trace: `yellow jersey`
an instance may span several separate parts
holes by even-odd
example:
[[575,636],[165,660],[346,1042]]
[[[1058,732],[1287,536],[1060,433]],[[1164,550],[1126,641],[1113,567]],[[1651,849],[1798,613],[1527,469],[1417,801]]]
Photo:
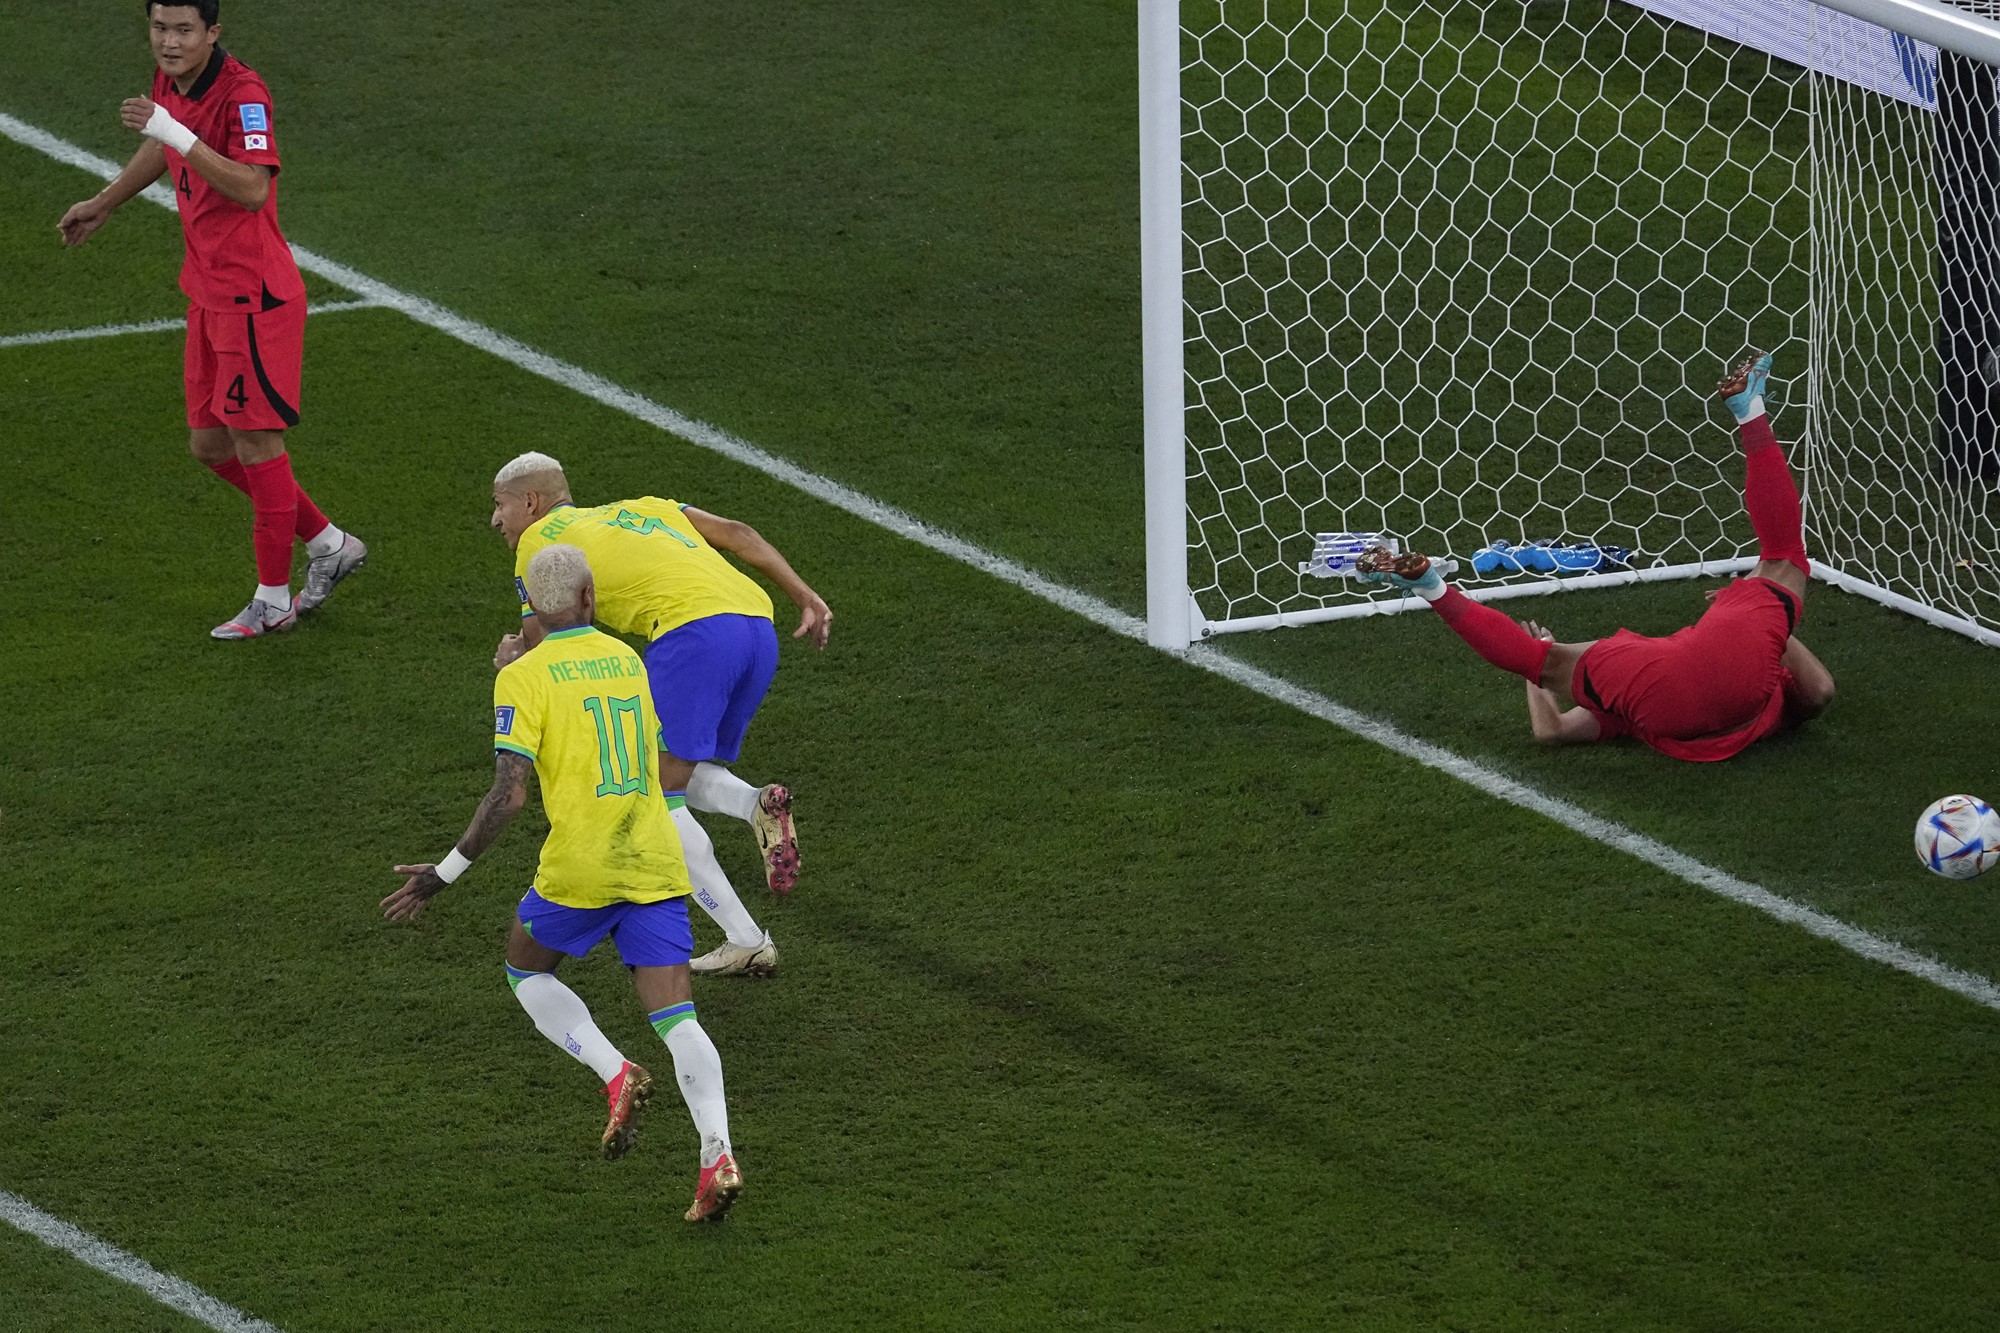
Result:
[[659,729],[641,659],[627,644],[586,625],[550,633],[542,642],[500,671],[495,683],[495,749],[527,756],[535,765],[551,830],[542,850],[534,886],[544,899],[569,907],[594,908],[622,901],[649,902],[691,894],[683,849],[658,780]]
[[523,617],[530,615],[524,574],[533,555],[550,544],[574,545],[586,554],[595,580],[598,622],[616,631],[650,640],[692,621],[714,615],[735,614],[772,619],[774,606],[768,594],[705,541],[674,500],[645,497],[584,509],[562,503],[521,535],[516,551],[515,576]]

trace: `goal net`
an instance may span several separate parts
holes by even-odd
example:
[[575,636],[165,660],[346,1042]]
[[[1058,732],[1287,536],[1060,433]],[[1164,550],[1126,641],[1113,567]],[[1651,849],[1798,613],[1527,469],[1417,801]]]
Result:
[[1777,355],[1771,407],[1805,497],[1809,545],[1820,577],[2000,644],[2000,532],[1992,394],[2000,376],[2000,107],[1991,66],[1918,38],[2000,55],[2000,26],[1928,0],[1829,0],[1906,20],[1896,32],[1799,0],[1747,7],[1697,0],[1407,0],[1141,0],[1142,190],[1146,220],[1149,625],[1155,642],[1399,609],[1412,604],[1341,577],[1338,534],[1385,534],[1458,564],[1456,581],[1479,598],[1745,569],[1754,561],[1734,429],[1713,398],[1714,381],[1750,347]]

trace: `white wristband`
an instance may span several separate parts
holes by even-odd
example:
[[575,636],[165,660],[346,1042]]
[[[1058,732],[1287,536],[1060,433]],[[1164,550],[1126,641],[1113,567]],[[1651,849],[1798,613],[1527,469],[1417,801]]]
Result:
[[198,141],[197,136],[167,112],[164,107],[156,104],[142,133],[185,156]]
[[455,845],[445,858],[435,866],[434,871],[442,882],[449,884],[455,882],[473,862],[469,859],[463,856]]

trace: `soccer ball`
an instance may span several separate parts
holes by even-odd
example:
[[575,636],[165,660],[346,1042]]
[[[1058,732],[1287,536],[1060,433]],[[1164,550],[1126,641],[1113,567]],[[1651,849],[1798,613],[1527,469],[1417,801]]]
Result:
[[1919,860],[1931,871],[1951,879],[1965,880],[1977,876],[2000,860],[2000,817],[1991,805],[1976,797],[1962,794],[1947,796],[1927,807],[1916,822],[1915,849]]

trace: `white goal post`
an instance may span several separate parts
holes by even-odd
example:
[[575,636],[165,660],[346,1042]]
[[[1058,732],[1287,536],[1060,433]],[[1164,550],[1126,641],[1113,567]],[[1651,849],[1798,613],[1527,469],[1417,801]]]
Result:
[[[1322,534],[1382,533],[1459,564],[1458,582],[1479,599],[1745,570],[1754,560],[1733,433],[1710,398],[1718,372],[1750,346],[1775,352],[1774,421],[1799,477],[1816,577],[1991,644],[2000,642],[2000,21],[1983,0],[1765,0],[1754,8],[1715,0],[1138,0],[1148,629],[1152,643],[1174,649],[1209,635],[1402,610],[1416,604],[1339,577]],[[1489,567],[1496,544],[1558,544],[1604,564],[1558,574]]]

